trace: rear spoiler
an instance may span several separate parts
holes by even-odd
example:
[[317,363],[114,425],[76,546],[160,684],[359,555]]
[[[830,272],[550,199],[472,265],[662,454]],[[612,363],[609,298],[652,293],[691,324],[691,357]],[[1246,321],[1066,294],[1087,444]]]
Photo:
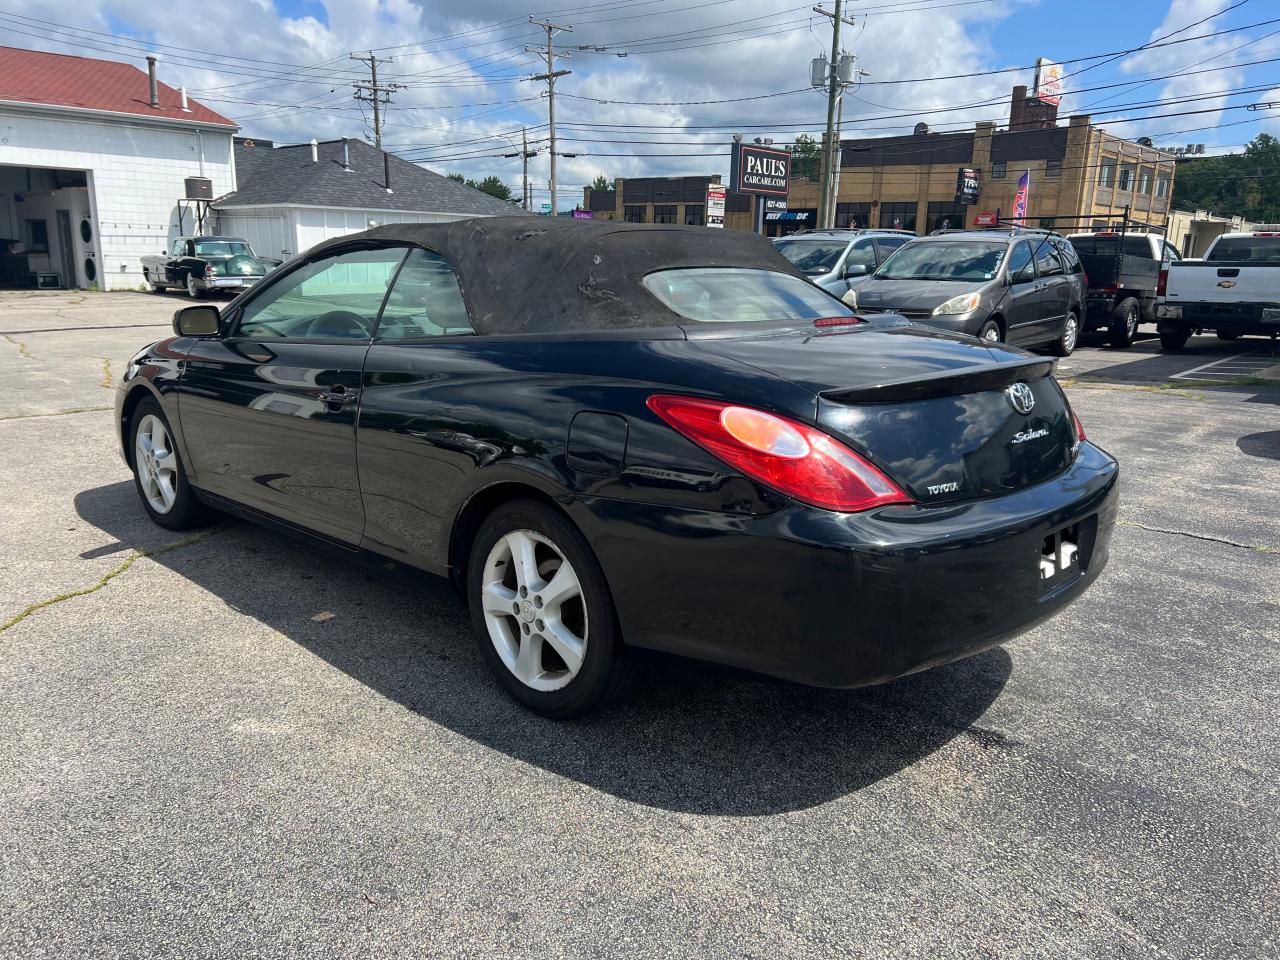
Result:
[[819,395],[822,399],[843,404],[867,404],[899,402],[965,394],[1003,388],[1019,380],[1034,381],[1048,376],[1054,370],[1055,360],[1036,358],[1001,362],[956,370],[940,371],[925,375],[852,388],[844,388],[822,391]]

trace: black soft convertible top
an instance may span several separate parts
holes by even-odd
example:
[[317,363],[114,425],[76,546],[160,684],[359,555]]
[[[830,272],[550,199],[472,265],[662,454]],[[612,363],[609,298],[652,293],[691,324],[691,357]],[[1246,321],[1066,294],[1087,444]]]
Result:
[[326,242],[311,254],[364,239],[393,240],[417,245],[441,254],[454,267],[475,329],[480,334],[529,333],[667,326],[691,322],[671,311],[641,286],[642,278],[657,270],[690,267],[736,267],[762,269],[802,277],[768,240],[755,234],[724,229],[517,216],[469,219],[440,224],[390,224]]

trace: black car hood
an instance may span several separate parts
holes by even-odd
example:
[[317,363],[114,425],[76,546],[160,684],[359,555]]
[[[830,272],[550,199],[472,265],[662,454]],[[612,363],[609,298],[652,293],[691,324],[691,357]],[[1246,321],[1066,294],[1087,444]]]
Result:
[[818,393],[871,386],[949,373],[1029,356],[1021,352],[1001,347],[993,350],[977,340],[900,322],[891,325],[879,322],[830,332],[814,333],[792,329],[730,338],[689,336],[691,345],[719,356],[746,363]]
[[883,280],[873,276],[855,288],[858,308],[869,308],[912,311],[931,311],[940,304],[953,297],[980,289],[985,283],[970,281],[899,280]]

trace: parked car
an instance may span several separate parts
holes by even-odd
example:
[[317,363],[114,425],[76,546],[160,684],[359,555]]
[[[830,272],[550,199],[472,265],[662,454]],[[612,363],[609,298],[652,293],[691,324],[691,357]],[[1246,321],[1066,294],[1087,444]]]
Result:
[[172,288],[184,289],[193,298],[219,291],[239,292],[254,285],[280,264],[281,260],[257,256],[247,242],[239,237],[179,237],[158,256],[143,256],[142,261],[144,275],[153,293]]
[[1154,233],[1133,233],[1117,230],[1105,230],[1089,233],[1073,233],[1067,237],[1082,263],[1087,280],[1087,294],[1082,329],[1086,331],[1107,330],[1109,343],[1115,347],[1128,347],[1134,342],[1140,323],[1154,323],[1157,298],[1164,294],[1170,264],[1182,259],[1174,248],[1164,237]]
[[1215,238],[1201,261],[1185,260],[1171,265],[1164,295],[1157,304],[1156,313],[1162,349],[1169,351],[1182,350],[1192,333],[1211,330],[1222,340],[1233,340],[1246,334],[1280,335],[1280,232],[1259,231],[1244,233],[1227,233]]
[[867,280],[844,297],[861,314],[893,313],[954,332],[969,334],[993,343],[1002,341],[1024,347],[1046,347],[1059,356],[1069,356],[1077,343],[1085,288],[1080,261],[1064,238],[1047,232],[1016,230],[1008,233],[986,230],[916,238],[901,248]]
[[903,231],[858,229],[854,230],[812,231],[780,238],[773,241],[779,252],[812,281],[838,296],[842,295],[861,279],[872,273],[899,247],[915,238],[915,234]]
[[636,648],[657,649],[832,688],[871,684],[970,655],[1016,636],[1080,597],[1105,564],[1118,503],[1117,462],[1086,439],[1046,359],[884,316],[867,321],[809,282],[763,238],[733,230],[509,218],[384,226],[319,245],[225,307],[190,306],[175,313],[174,335],[137,353],[119,385],[115,419],[144,511],[169,530],[205,523],[211,508],[248,517],[352,556],[364,551],[450,578],[468,604],[479,650],[506,690],[533,709],[555,717],[578,716],[618,696],[636,673]]

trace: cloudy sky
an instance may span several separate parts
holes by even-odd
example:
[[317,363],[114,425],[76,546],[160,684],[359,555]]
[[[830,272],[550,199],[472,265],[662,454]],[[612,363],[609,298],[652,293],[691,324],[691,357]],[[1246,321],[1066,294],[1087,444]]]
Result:
[[[546,41],[531,15],[573,28],[556,35],[556,47],[571,54],[556,66],[573,71],[558,82],[556,110],[560,158],[561,206],[571,206],[595,175],[618,176],[727,173],[726,144],[734,131],[789,142],[797,133],[820,133],[825,101],[808,87],[809,61],[831,47],[831,22],[795,0],[553,0],[563,7],[535,7],[513,0],[206,0],[197,5],[140,4],[127,0],[0,0],[0,43],[140,63],[148,50],[161,54],[161,76],[240,124],[245,134],[285,142],[372,135],[370,109],[352,99],[352,82],[368,78],[367,66],[351,59],[352,52],[392,59],[379,65],[379,81],[399,83],[383,129],[387,148],[441,172],[499,176],[516,188],[520,168],[514,145],[527,127],[535,204],[547,200],[547,107],[544,84],[524,79],[545,69],[524,47]],[[1159,144],[1207,143],[1210,151],[1237,149],[1260,131],[1280,134],[1280,5],[1265,0],[851,0],[842,45],[868,74],[845,98],[845,136],[905,133],[922,120],[936,130],[964,129],[980,118],[1005,122],[1010,87],[1032,81],[1031,63],[1043,55],[1066,65],[1064,112],[1088,111],[1121,135],[1149,135]],[[1267,103],[1278,109],[1245,110],[1246,105]]]

